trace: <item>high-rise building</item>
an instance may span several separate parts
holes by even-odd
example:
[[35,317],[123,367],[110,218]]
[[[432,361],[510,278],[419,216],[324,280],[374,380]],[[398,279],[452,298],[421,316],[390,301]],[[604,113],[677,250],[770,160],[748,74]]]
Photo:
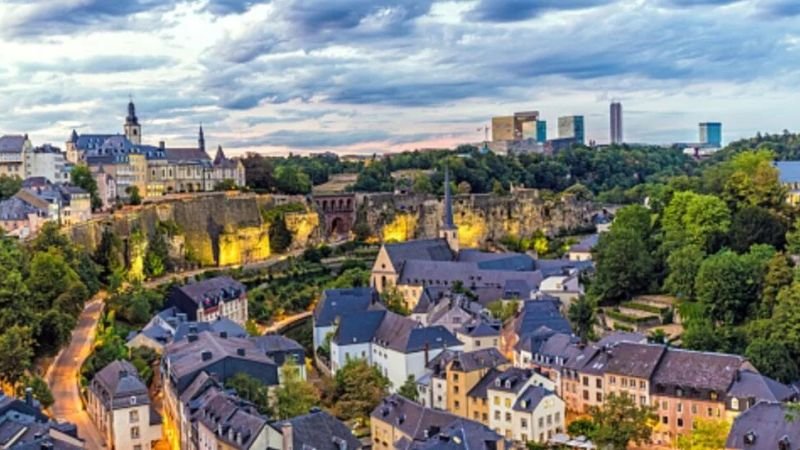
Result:
[[518,112],[511,116],[500,116],[492,118],[492,141],[515,141],[525,139],[538,139],[537,123],[539,114],[539,111],[527,111],[525,112]]
[[700,144],[712,147],[722,147],[722,124],[718,122],[705,122],[699,124],[699,136]]
[[584,144],[585,137],[584,124],[584,116],[566,116],[564,117],[559,117],[558,122],[559,138],[573,138],[577,144]]
[[610,106],[610,140],[612,144],[621,144],[623,140],[622,106],[620,102],[612,102]]
[[513,116],[492,117],[492,141],[506,141],[515,139],[515,120]]

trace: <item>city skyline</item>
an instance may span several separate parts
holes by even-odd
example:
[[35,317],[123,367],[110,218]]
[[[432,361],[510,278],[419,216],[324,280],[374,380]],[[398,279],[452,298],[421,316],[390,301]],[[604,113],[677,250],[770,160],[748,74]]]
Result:
[[505,111],[539,110],[551,136],[557,136],[557,117],[583,114],[587,141],[609,142],[609,104],[613,98],[625,104],[624,130],[626,142],[695,142],[698,122],[724,122],[724,143],[761,132],[777,133],[797,122],[794,63],[800,38],[793,30],[800,20],[800,9],[793,2],[774,0],[611,0],[510,2],[409,0],[400,2],[351,0],[337,2],[225,0],[134,1],[114,4],[98,0],[64,0],[44,2],[0,2],[0,49],[7,62],[1,70],[0,133],[28,133],[37,144],[47,142],[63,147],[73,127],[80,133],[118,132],[129,95],[135,99],[147,144],[185,145],[195,141],[198,124],[204,123],[210,149],[221,143],[232,155],[251,150],[273,153],[320,151],[367,153],[444,146],[484,140],[480,128]]

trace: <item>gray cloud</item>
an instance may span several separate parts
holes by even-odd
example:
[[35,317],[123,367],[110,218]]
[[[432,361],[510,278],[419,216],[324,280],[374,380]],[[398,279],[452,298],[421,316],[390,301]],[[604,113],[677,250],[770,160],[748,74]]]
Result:
[[615,2],[615,0],[506,0],[499,1],[497,0],[480,0],[476,7],[471,13],[471,17],[477,20],[481,20],[493,22],[510,22],[521,21],[536,17],[546,12],[556,10],[573,10],[590,8]]
[[164,56],[148,56],[115,55],[111,56],[94,56],[82,59],[70,59],[64,58],[53,61],[25,63],[17,66],[23,73],[44,72],[61,73],[65,74],[86,73],[96,74],[101,73],[114,73],[131,72],[154,69],[168,66],[174,63],[174,59]]

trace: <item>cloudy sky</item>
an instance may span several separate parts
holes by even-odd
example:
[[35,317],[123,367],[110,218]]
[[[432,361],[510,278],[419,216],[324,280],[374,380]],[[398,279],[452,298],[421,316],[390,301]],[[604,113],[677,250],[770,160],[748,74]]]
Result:
[[558,115],[585,114],[588,139],[608,142],[608,102],[616,98],[624,103],[626,141],[659,143],[696,140],[698,121],[723,121],[725,141],[764,131],[800,130],[800,0],[113,0],[0,0],[0,133],[29,133],[35,144],[64,141],[73,127],[80,132],[120,132],[129,95],[133,96],[147,143],[189,144],[194,141],[198,124],[202,122],[210,145],[221,144],[233,153],[254,150],[270,153],[332,151],[343,153],[392,151],[480,141],[491,116],[536,108],[549,123],[549,135],[555,136]]

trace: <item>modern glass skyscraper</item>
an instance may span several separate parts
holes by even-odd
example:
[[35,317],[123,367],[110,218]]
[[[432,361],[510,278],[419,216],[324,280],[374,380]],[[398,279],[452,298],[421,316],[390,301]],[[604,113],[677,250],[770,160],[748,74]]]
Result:
[[722,124],[718,122],[699,123],[699,136],[700,144],[706,145],[712,147],[722,147]]
[[621,144],[623,140],[622,106],[620,102],[612,102],[610,105],[610,139],[612,144]]
[[559,117],[558,122],[559,138],[573,138],[578,144],[584,144],[585,135],[584,126],[584,116],[566,116],[564,117]]

